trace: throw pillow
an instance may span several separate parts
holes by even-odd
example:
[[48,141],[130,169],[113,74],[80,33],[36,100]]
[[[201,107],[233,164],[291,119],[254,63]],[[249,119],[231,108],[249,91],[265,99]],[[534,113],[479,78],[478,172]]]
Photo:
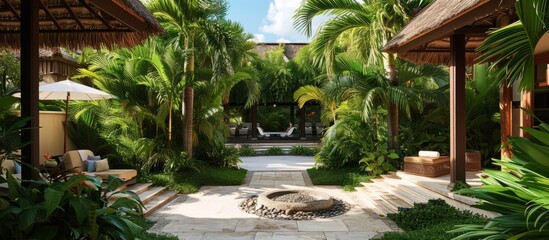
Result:
[[15,173],[17,174],[21,174],[22,170],[21,167],[20,163],[19,165],[16,161],[13,161],[15,168]]
[[109,169],[108,159],[106,158],[101,160],[95,161],[96,172],[106,171],[110,170]]
[[96,166],[95,161],[100,160],[101,160],[101,157],[99,156],[88,156],[88,159],[86,160],[87,166],[87,172],[96,172]]

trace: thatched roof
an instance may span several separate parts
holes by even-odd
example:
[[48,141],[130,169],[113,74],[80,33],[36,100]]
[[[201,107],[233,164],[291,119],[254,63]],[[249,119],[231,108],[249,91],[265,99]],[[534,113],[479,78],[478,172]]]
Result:
[[307,43],[258,43],[256,46],[256,50],[258,54],[259,57],[263,59],[265,57],[265,53],[269,51],[278,50],[279,46],[283,46],[284,48],[284,52],[285,60],[288,61],[293,59],[302,48],[308,45]]
[[[96,47],[102,44],[110,45],[131,46],[138,44],[150,35],[159,33],[163,30],[158,22],[139,0],[40,0],[43,6],[39,13],[40,35],[40,47],[48,47],[63,46],[69,48],[76,49],[88,46]],[[0,5],[0,47],[19,48],[20,22],[20,14],[21,0],[1,0]]]
[[384,46],[384,51],[393,53],[397,53],[400,57],[416,63],[449,64],[449,54],[450,44],[449,37],[452,33],[456,32],[465,33],[467,38],[466,47],[466,59],[469,64],[473,63],[477,56],[475,52],[476,47],[485,40],[485,32],[491,28],[496,27],[497,17],[502,14],[509,14],[514,6],[515,0],[436,0],[426,7],[393,38]]
[[[41,61],[54,60],[60,61],[68,63],[73,64],[78,67],[77,59],[70,55],[68,51],[62,48],[56,47],[58,48],[40,48],[39,51],[39,57]],[[14,49],[11,51],[14,57],[19,58],[20,58],[20,50],[18,49]]]

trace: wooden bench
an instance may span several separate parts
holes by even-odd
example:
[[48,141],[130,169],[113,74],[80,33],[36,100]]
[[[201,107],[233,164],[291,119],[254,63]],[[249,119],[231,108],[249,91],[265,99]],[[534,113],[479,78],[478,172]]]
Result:
[[429,157],[408,156],[404,158],[404,172],[416,175],[424,176],[429,177],[435,177],[451,173],[450,172],[450,160],[448,156],[442,156],[437,158]]

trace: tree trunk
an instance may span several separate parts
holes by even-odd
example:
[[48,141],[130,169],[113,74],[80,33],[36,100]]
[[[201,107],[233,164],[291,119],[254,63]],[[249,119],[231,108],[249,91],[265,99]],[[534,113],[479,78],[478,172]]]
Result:
[[193,152],[193,104],[194,96],[193,89],[190,85],[185,88],[185,95],[184,93],[185,101],[185,150],[190,158],[192,158]]
[[[398,107],[395,103],[391,101],[388,106],[388,149],[395,149],[399,147],[399,111]],[[398,86],[398,80],[396,76],[395,55],[393,54],[385,54],[385,68],[387,76],[392,86]]]
[[171,147],[172,137],[172,105],[172,99],[170,99],[169,107],[168,124],[168,143]]
[[[193,48],[194,48],[191,36],[185,43],[187,52],[189,52],[186,59],[185,74],[186,86],[184,92],[184,100],[185,122],[184,140],[185,146],[185,150],[187,153],[189,158],[192,158],[193,154],[193,128],[194,94],[194,90],[192,86],[194,75],[194,57]],[[190,49],[192,51],[187,51]]]

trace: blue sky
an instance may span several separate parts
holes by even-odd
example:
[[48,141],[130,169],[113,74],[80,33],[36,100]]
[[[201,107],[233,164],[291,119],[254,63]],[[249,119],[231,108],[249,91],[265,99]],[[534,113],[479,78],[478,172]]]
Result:
[[[304,35],[294,30],[292,26],[293,22],[292,17],[295,10],[300,6],[301,0],[229,0],[230,7],[227,18],[234,21],[241,23],[248,33],[254,34],[256,42],[309,42],[310,40]],[[319,22],[323,21],[324,19],[314,22],[313,26],[318,26]]]

